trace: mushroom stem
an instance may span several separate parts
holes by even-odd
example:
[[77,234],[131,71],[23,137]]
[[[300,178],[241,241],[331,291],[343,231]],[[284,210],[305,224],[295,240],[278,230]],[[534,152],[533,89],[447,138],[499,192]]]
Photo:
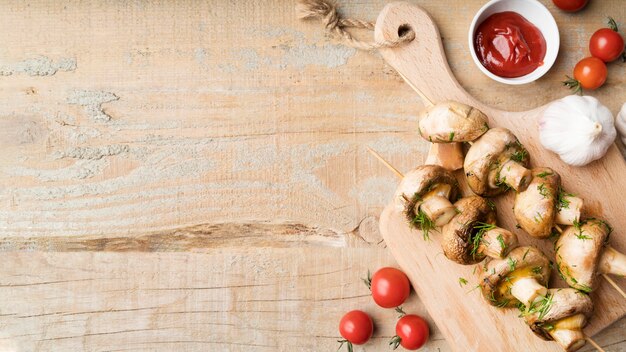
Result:
[[457,214],[456,209],[453,205],[448,198],[440,195],[432,195],[432,196],[425,198],[418,208],[416,206],[416,211],[421,210],[433,222],[435,226],[439,227],[446,224]]
[[513,279],[514,281],[511,286],[511,294],[527,307],[540,300],[545,297],[548,291],[546,287],[540,284],[535,278],[531,276],[532,277],[522,277],[517,279]]
[[580,220],[581,213],[581,209],[583,205],[583,199],[578,197],[572,196],[563,196],[562,200],[564,204],[567,204],[567,206],[562,206],[559,208],[555,218],[555,223],[565,225],[572,225]]
[[599,269],[600,273],[605,274],[609,274],[622,276],[626,276],[626,255],[619,252],[610,246],[606,246],[601,256],[599,263]]
[[509,160],[503,164],[500,170],[498,179],[517,191],[518,192],[524,191],[532,179],[532,175],[531,171],[519,163],[513,160]]
[[454,171],[463,168],[464,157],[461,143],[432,143],[425,161],[425,164],[436,165],[442,166],[445,170]]
[[510,250],[516,247],[518,243],[517,237],[514,233],[502,228],[497,227],[485,232],[483,236],[480,244],[477,250],[477,252],[492,258],[502,259],[508,254]]
[[582,329],[586,321],[586,317],[582,314],[577,314],[572,316],[556,321],[553,329],[548,331],[555,341],[566,351],[575,351],[585,345],[586,339]]

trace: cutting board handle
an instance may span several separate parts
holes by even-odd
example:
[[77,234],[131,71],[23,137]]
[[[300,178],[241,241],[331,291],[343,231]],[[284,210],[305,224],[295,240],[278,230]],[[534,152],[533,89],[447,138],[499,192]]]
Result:
[[376,22],[375,31],[375,37],[377,41],[397,39],[404,29],[411,28],[417,36],[411,43],[397,47],[380,49],[381,54],[387,63],[409,80],[412,84],[423,92],[431,101],[436,102],[449,99],[455,100],[475,106],[483,105],[473,99],[459,84],[451,71],[447,62],[438,28],[428,13],[420,7],[406,2],[393,2],[386,5],[380,13]]

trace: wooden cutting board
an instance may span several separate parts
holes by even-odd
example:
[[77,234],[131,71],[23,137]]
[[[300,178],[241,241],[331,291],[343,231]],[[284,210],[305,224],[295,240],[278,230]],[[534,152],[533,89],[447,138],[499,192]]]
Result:
[[[626,191],[626,164],[616,146],[612,146],[604,158],[585,167],[571,167],[562,162],[556,155],[543,149],[538,141],[537,120],[544,110],[545,106],[530,111],[516,112],[500,111],[484,105],[474,99],[459,85],[448,66],[438,29],[426,11],[412,4],[397,2],[386,5],[377,19],[375,33],[377,40],[398,38],[398,30],[407,25],[416,32],[416,39],[409,44],[398,48],[381,50],[383,59],[435,102],[450,99],[473,105],[486,113],[490,120],[490,125],[508,128],[514,132],[530,153],[532,166],[549,166],[561,174],[565,189],[585,199],[584,213],[605,219],[616,229],[610,240],[611,245],[621,252],[626,252],[626,238],[623,231],[626,227],[624,192]],[[483,299],[478,289],[472,290],[477,284],[478,269],[474,271],[474,266],[462,266],[450,261],[443,255],[437,234],[431,236],[432,242],[425,242],[419,231],[410,229],[400,211],[390,204],[381,213],[380,230],[390,250],[410,279],[418,295],[455,351],[560,351],[556,343],[544,341],[535,336],[519,317],[517,309],[502,310],[488,305]],[[591,336],[608,326],[626,314],[626,301],[604,280],[600,280],[600,285],[592,295],[595,306],[594,316],[584,332]],[[516,222],[512,213],[514,195],[510,192],[494,200],[498,208],[500,225],[516,232],[522,244],[536,245],[552,258],[554,254],[551,242],[533,239],[515,227]],[[566,286],[554,272],[551,287]],[[621,287],[626,287],[625,278],[614,278]],[[458,278],[465,278],[470,282],[461,288]],[[460,171],[456,177],[463,183],[463,175]],[[554,89],[563,89],[555,82]]]

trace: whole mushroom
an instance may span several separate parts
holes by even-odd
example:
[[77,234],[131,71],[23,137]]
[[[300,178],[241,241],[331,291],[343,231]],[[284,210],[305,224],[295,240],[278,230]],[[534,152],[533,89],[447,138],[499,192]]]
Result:
[[428,231],[433,228],[442,226],[450,221],[456,214],[456,210],[451,201],[456,200],[459,190],[458,183],[453,174],[438,165],[422,165],[405,174],[397,189],[394,197],[394,201],[397,207],[401,208],[411,225],[423,231],[425,237],[428,237]]
[[561,289],[550,289],[542,300],[527,308],[522,313],[526,322],[534,333],[546,340],[555,340],[566,352],[576,351],[585,345],[586,341],[582,329],[588,323],[593,311],[593,304],[589,296],[574,289],[568,288]]
[[443,251],[447,258],[460,264],[466,265],[480,262],[487,256],[494,258],[503,258],[512,249],[517,246],[517,236],[509,231],[495,226],[496,218],[495,206],[480,196],[471,196],[459,199],[454,205],[458,213],[449,223],[444,226],[442,233],[443,234],[441,243]]
[[480,285],[483,296],[491,305],[502,307],[515,307],[520,303],[527,307],[544,298],[547,292],[547,284],[551,273],[550,260],[538,248],[528,246],[514,248],[505,259],[494,259],[488,262],[480,276]]
[[503,128],[492,128],[475,141],[467,152],[464,163],[464,169],[468,184],[474,193],[486,197],[494,196],[502,193],[510,187],[518,191],[523,191],[531,180],[531,172],[527,169],[529,162],[529,157],[526,150],[512,132]]
[[436,104],[425,109],[417,116],[419,120],[418,125],[420,135],[425,139],[434,144],[432,144],[427,157],[425,163],[439,165],[448,170],[454,171],[463,167],[463,151],[461,142],[466,142],[473,141],[488,130],[487,116],[479,110],[463,103],[452,101],[445,101]]
[[514,214],[517,221],[521,228],[534,237],[545,238],[551,236],[555,224],[567,225],[571,225],[579,221],[583,202],[581,198],[576,197],[563,191],[561,187],[561,180],[559,174],[549,168],[536,168],[532,170],[532,178],[526,190],[517,193],[514,205]]
[[557,267],[562,278],[573,288],[586,292],[592,292],[596,286],[596,279],[598,274],[609,274],[626,276],[626,256],[607,245],[608,238],[613,229],[605,221],[596,219],[589,219],[565,229],[555,245],[555,251]]

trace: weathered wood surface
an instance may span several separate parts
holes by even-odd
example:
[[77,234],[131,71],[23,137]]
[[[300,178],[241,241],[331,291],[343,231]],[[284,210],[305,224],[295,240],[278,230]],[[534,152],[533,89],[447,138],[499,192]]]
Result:
[[[359,278],[369,269],[394,263],[379,236],[377,218],[395,188],[396,179],[365,152],[366,145],[376,148],[403,171],[423,161],[428,146],[415,135],[415,112],[423,106],[417,97],[379,56],[360,52],[327,42],[318,26],[296,21],[292,2],[147,2],[117,3],[43,1],[32,3],[1,2],[0,7],[0,174],[0,247],[3,251],[0,278],[0,348],[19,351],[42,350],[328,350],[336,347],[336,323],[343,312],[360,307],[374,314],[378,330],[367,350],[383,350],[393,329],[394,313],[375,308]],[[463,86],[483,103],[505,109],[526,110],[567,94],[557,83],[586,52],[586,41],[607,14],[626,19],[621,0],[593,1],[585,13],[570,15],[554,12],[561,29],[561,57],[549,75],[533,85],[514,88],[493,83],[474,67],[466,50],[466,28],[483,1],[424,1],[419,2],[437,20],[452,69]],[[625,98],[625,65],[611,65],[608,85],[595,94],[615,112]],[[626,351],[625,322],[620,321],[595,338],[610,351]],[[345,1],[341,9],[352,17],[374,20],[384,1]],[[449,350],[435,326],[429,351]],[[408,310],[426,314],[415,296]]]

